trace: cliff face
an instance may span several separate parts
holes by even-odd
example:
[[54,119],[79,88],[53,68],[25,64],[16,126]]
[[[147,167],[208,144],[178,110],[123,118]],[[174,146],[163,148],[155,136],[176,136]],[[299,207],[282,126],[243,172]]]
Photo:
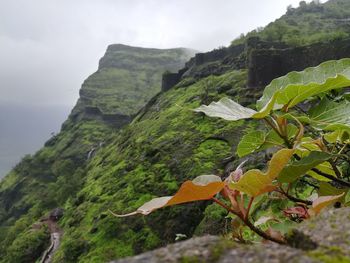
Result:
[[99,118],[120,127],[131,120],[131,117],[152,97],[160,91],[160,85],[162,73],[166,71],[177,71],[184,65],[187,60],[195,54],[194,50],[182,48],[168,49],[157,49],[133,47],[120,44],[109,45],[105,54],[100,60],[98,70],[85,80],[80,91],[80,97],[77,104],[74,108],[70,117],[73,120],[78,121],[82,119],[92,119]]

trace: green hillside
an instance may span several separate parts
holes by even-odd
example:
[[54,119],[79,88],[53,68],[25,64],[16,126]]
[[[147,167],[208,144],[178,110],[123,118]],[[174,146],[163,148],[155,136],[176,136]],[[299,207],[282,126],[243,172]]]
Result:
[[[72,201],[85,183],[89,164],[93,157],[103,146],[108,144],[109,137],[121,127],[130,121],[131,116],[141,109],[147,100],[161,90],[161,74],[168,69],[174,71],[181,68],[188,59],[192,56],[194,51],[185,49],[173,49],[165,50],[130,47],[123,45],[110,45],[100,63],[98,71],[89,77],[82,86],[80,99],[67,120],[62,126],[61,132],[50,139],[41,150],[32,156],[26,156],[0,183],[0,253],[2,262],[30,262],[37,257],[35,242],[39,242],[40,247],[46,246],[47,238],[41,238],[43,231],[32,231],[32,224],[52,209],[56,207],[63,207],[67,201]],[[125,104],[108,104],[112,97]],[[23,251],[23,246],[31,246]],[[90,85],[95,85],[92,90]]]
[[337,39],[346,38],[350,36],[350,0],[331,0],[321,5],[318,1],[312,1],[308,3],[301,1],[298,8],[288,7],[285,15],[264,27],[258,28],[248,33],[233,41],[232,45],[242,43],[250,37],[257,36],[266,41],[281,41],[291,45],[302,45],[320,42],[328,42]]

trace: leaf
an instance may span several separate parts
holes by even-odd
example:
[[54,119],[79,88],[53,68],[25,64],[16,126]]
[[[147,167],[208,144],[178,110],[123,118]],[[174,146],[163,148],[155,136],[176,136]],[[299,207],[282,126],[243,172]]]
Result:
[[236,190],[240,191],[249,195],[255,197],[264,193],[269,192],[275,189],[275,187],[272,182],[279,174],[288,162],[294,153],[294,149],[282,149],[275,153],[270,161],[268,169],[265,173],[259,170],[255,169],[247,171],[241,178],[238,182],[234,183],[234,182],[230,184],[230,188]]
[[312,208],[311,207],[308,211],[310,215],[316,215],[320,213],[322,209],[334,203],[346,193],[342,193],[342,194],[334,196],[322,196],[313,201]]
[[[328,162],[324,162],[324,163],[317,165],[315,168],[324,173],[334,176],[336,176],[336,175],[330,163]],[[308,170],[308,175],[309,175],[314,178],[320,181],[323,181],[328,182],[332,180],[320,175],[315,172],[311,170],[309,172]]]
[[346,129],[350,129],[350,103],[346,101],[340,102],[334,102],[324,97],[319,104],[311,108],[309,112],[307,117],[301,117],[300,120],[309,123],[314,127],[324,130],[333,130]]
[[261,145],[263,145],[265,141],[265,136],[264,132],[260,131],[252,131],[242,137],[237,147],[237,153],[239,157],[242,157],[247,155],[259,149]]
[[196,112],[202,112],[206,114],[207,116],[212,117],[219,117],[226,120],[233,121],[250,118],[257,112],[253,110],[242,106],[226,97],[225,97],[220,100],[220,101],[211,103],[207,106],[203,105],[193,110]]
[[[283,146],[284,144],[284,140],[277,134],[275,130],[270,130],[270,131],[267,135],[264,143],[261,147],[261,149],[266,149],[273,146]],[[297,133],[298,132],[298,128],[294,125],[293,124],[289,124],[287,125],[287,129],[288,139],[289,139],[293,138]]]
[[273,221],[278,222],[280,221],[275,218],[276,217],[270,216],[264,216],[260,217],[257,221],[254,222],[254,226],[259,226],[268,222],[269,221]]
[[220,182],[222,181],[220,177],[216,175],[201,175],[192,180],[193,184],[197,185],[201,185],[204,186],[210,183],[215,182]]
[[195,201],[206,200],[212,199],[211,198],[222,190],[224,186],[224,182],[212,182],[206,185],[197,185],[190,181],[185,181],[181,186],[178,192],[167,202],[166,206],[169,206],[184,203]]
[[[323,196],[338,195],[343,193],[347,193],[349,189],[350,188],[337,188],[326,182],[320,182],[318,192],[319,196]],[[342,201],[346,200],[345,199],[345,196],[343,196]]]
[[291,72],[286,75],[273,80],[265,89],[262,96],[257,103],[257,108],[262,109],[276,103],[278,105],[274,105],[274,109],[279,109],[286,105],[290,108],[310,97],[331,90],[350,86],[350,59],[346,58],[345,59],[328,61],[321,64],[316,67],[311,67],[299,72]]
[[198,112],[202,112],[210,117],[219,117],[226,120],[233,121],[244,119],[252,118],[259,119],[266,117],[270,112],[273,108],[274,103],[276,95],[271,99],[272,104],[267,105],[258,112],[249,108],[244,107],[237,103],[226,97],[223,98],[219,101],[210,103],[208,106],[202,105],[192,111]]
[[138,214],[148,215],[149,214],[153,211],[160,208],[165,206],[167,203],[172,197],[173,196],[164,196],[166,197],[161,197],[155,198],[147,202],[140,207],[135,211],[130,213],[121,215],[117,214],[114,213],[110,211],[114,216],[119,217],[126,217]]
[[314,151],[312,151],[307,157],[303,158],[300,160],[292,163],[284,168],[277,180],[283,183],[290,183],[296,180],[301,176],[308,172],[311,169],[324,162],[328,160],[332,157],[332,155],[324,152]]
[[221,180],[219,176],[213,175],[204,175],[196,177],[193,181],[187,181],[183,183],[177,193],[173,196],[168,196],[155,198],[144,204],[135,211],[127,214],[121,215],[116,214],[111,212],[114,216],[119,217],[125,217],[138,214],[148,215],[155,210],[164,207],[184,203],[193,202],[191,201],[208,200],[212,198],[212,197],[222,190],[225,184]]
[[338,129],[334,131],[326,134],[324,136],[325,140],[330,143],[334,143],[338,142],[343,143],[350,143],[349,136],[350,138],[350,132],[346,130],[342,129]]

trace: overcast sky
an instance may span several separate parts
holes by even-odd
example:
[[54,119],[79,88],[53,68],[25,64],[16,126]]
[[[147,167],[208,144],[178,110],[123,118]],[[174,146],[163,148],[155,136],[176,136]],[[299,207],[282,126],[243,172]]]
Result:
[[242,32],[247,32],[259,26],[263,26],[284,14],[288,5],[298,6],[299,0],[0,0],[0,104],[44,105],[62,106],[70,108],[75,104],[80,86],[84,79],[96,70],[99,58],[104,54],[107,44],[118,43],[147,47],[167,48],[176,47],[187,47],[203,51],[207,51],[217,47],[227,45]]

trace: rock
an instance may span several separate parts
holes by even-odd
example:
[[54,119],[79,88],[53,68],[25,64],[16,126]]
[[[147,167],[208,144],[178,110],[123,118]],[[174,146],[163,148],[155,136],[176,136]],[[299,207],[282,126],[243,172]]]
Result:
[[63,215],[64,214],[64,210],[61,208],[56,208],[52,210],[49,215],[49,218],[54,221],[58,221]]
[[[169,245],[166,247],[135,256],[110,262],[111,263],[144,263],[148,262],[159,263],[194,262],[240,263],[253,262],[266,262],[273,263],[298,262],[302,263],[323,262],[350,262],[350,208],[343,208],[339,209],[334,209],[323,212],[320,216],[304,222],[299,226],[297,231],[290,231],[296,239],[294,242],[299,242],[298,245],[301,249],[270,243],[249,245],[236,243],[217,236],[205,236],[193,238],[188,240]],[[306,246],[301,246],[301,242],[307,242]],[[315,244],[312,246],[308,245]]]

